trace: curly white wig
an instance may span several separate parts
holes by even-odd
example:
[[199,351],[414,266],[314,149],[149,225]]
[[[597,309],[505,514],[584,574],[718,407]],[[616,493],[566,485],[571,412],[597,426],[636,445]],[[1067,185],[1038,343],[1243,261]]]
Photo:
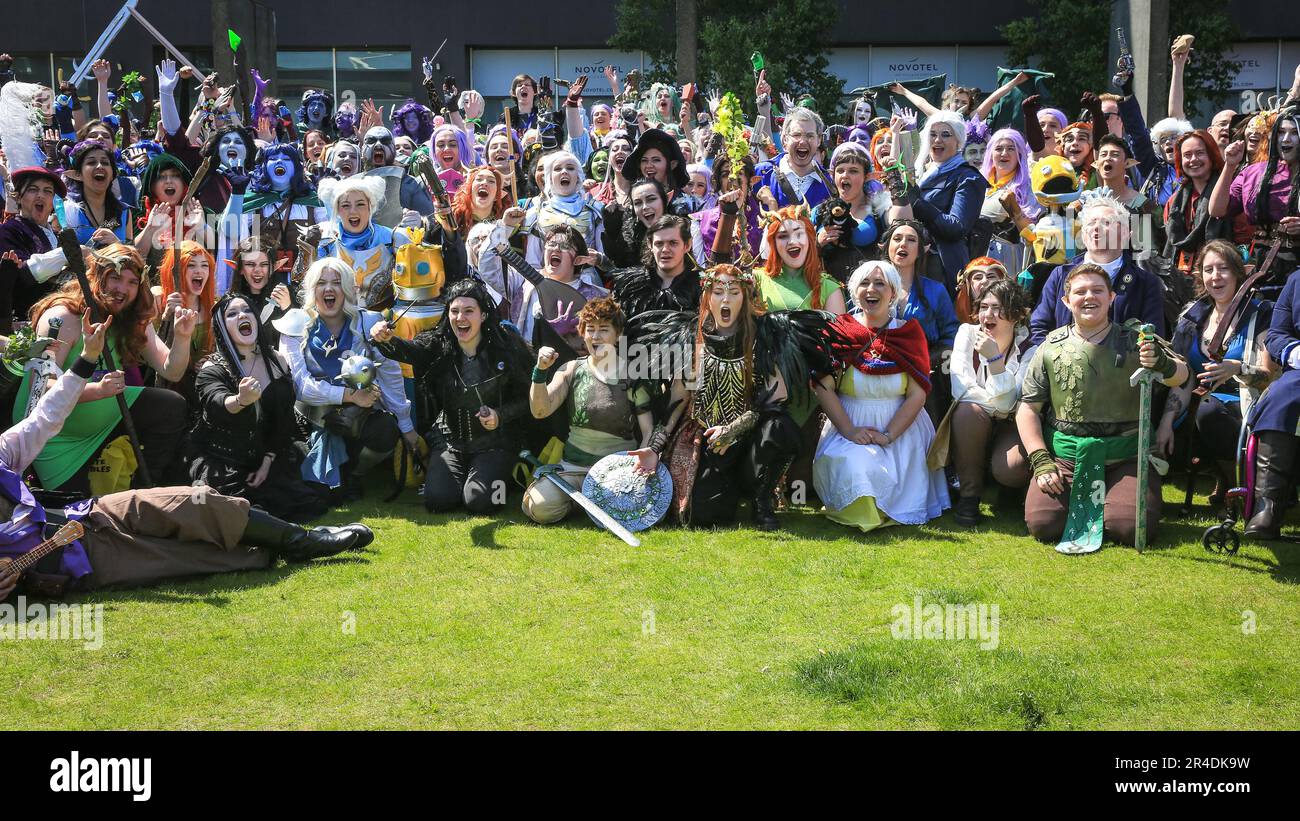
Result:
[[1158,146],[1161,139],[1167,136],[1177,137],[1195,130],[1189,121],[1171,117],[1167,117],[1154,124],[1150,129],[1151,141]]
[[329,178],[322,180],[318,188],[318,196],[332,219],[337,217],[337,202],[346,192],[358,192],[366,197],[370,205],[370,213],[372,217],[384,205],[386,198],[384,181],[380,178],[359,175],[355,175],[346,179],[340,180]]
[[49,93],[49,89],[43,85],[13,81],[6,84],[0,91],[0,143],[4,148],[10,170],[44,165],[46,158],[36,142],[43,129],[44,115],[36,101],[37,96],[44,92]]

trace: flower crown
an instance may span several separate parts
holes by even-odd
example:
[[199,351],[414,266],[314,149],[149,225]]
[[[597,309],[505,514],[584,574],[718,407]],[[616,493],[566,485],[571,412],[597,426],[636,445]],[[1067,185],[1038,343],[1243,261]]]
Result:
[[714,286],[722,276],[731,276],[745,286],[751,288],[756,285],[756,279],[752,270],[747,267],[728,265],[733,270],[723,271],[719,270],[719,266],[712,267],[703,271],[700,276],[701,283],[706,289]]

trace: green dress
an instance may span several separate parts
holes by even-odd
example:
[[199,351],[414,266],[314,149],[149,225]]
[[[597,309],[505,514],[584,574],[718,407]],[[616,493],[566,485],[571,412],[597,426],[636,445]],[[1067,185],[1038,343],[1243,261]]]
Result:
[[[115,396],[102,399],[78,404],[66,420],[60,432],[49,440],[35,461],[34,466],[43,488],[56,489],[73,476],[91,457],[122,419]],[[17,423],[25,416],[30,392],[32,373],[27,371],[19,387],[12,414],[13,422]],[[138,387],[125,387],[125,395],[128,406],[132,406],[144,388]],[[70,350],[65,363],[74,363],[82,350],[82,342],[79,337]],[[117,338],[112,340],[116,362],[122,362]]]
[[[775,277],[762,273],[758,275],[759,293],[768,311],[795,310],[806,310],[812,308],[812,290],[805,280],[802,270],[793,270],[783,266],[781,274]],[[832,295],[840,288],[840,284],[833,278],[823,273],[820,280],[821,306],[823,310]]]

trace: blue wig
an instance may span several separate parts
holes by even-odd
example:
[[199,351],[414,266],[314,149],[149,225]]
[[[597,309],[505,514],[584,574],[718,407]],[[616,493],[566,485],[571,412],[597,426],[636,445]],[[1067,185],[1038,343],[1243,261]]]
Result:
[[305,174],[303,158],[296,144],[290,143],[276,143],[259,150],[254,168],[251,175],[250,190],[259,193],[268,193],[273,191],[270,177],[266,171],[266,164],[273,159],[281,157],[291,160],[294,164],[294,172],[287,192],[294,197],[305,197],[314,194],[314,189]]

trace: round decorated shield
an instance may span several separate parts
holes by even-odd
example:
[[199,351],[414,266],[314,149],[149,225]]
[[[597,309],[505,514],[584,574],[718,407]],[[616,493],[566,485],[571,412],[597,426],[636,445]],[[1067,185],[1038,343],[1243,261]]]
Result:
[[637,460],[624,451],[604,457],[593,466],[583,481],[582,492],[606,513],[632,532],[644,530],[661,520],[670,506],[673,493],[672,479],[665,464],[661,461],[653,475],[642,474],[636,470]]

